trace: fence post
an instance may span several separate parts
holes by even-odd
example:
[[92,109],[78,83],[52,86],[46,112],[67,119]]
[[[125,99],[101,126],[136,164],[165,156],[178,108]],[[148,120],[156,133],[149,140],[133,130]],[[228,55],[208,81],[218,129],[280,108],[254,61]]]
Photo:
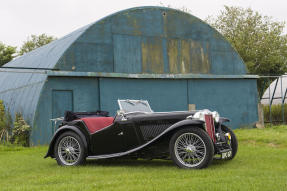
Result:
[[272,103],[271,102],[271,95],[270,88],[271,90],[270,78],[268,78],[268,82],[269,86],[268,90],[269,92],[269,118],[270,126],[272,126],[272,120],[271,107]]
[[281,108],[282,112],[281,110],[282,116],[283,125],[285,123],[284,114],[284,103],[283,94],[283,90],[282,83],[283,85],[282,80],[283,74],[281,77],[280,75],[281,87]]

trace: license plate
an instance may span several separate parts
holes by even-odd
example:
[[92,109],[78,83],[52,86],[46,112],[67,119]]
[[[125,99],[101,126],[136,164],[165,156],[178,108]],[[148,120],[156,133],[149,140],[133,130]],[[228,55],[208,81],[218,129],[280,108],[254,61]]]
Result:
[[229,151],[221,154],[221,158],[224,159],[231,157],[232,153],[232,151]]

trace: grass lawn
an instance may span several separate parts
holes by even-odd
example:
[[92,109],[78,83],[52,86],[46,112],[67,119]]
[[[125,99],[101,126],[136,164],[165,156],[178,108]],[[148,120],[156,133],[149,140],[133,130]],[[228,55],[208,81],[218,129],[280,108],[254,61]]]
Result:
[[59,167],[54,159],[42,159],[47,150],[47,146],[28,148],[0,146],[0,190],[69,190],[134,190],[170,190],[175,191],[190,190],[217,191],[227,190],[231,191],[242,190],[268,190],[272,191],[287,190],[287,126],[275,126],[277,127],[262,129],[244,129],[236,130],[235,132],[239,140],[239,148],[238,153],[234,160],[230,161],[213,161],[212,165],[206,169],[200,170],[185,170],[175,167],[171,161],[154,160],[150,161],[140,160],[136,161],[118,160],[97,160],[88,161],[87,166],[73,167]]

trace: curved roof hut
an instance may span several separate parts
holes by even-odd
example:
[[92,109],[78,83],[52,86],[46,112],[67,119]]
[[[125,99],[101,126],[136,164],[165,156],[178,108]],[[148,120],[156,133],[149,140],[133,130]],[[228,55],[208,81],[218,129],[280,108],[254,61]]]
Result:
[[266,89],[262,96],[261,100],[261,104],[267,105],[272,104],[280,104],[285,103],[286,96],[287,92],[287,75],[282,75],[270,83],[269,87]]
[[31,140],[33,144],[43,144],[48,143],[54,131],[49,119],[62,116],[65,110],[83,111],[108,110],[113,116],[117,108],[116,100],[120,98],[137,99],[148,99],[151,105],[155,111],[177,110],[186,110],[194,106],[198,109],[208,108],[212,110],[218,110],[221,114],[231,118],[233,128],[254,123],[257,119],[257,103],[256,76],[246,75],[245,65],[239,55],[225,39],[217,31],[201,20],[191,15],[178,10],[160,7],[139,7],[118,12],[86,26],[64,37],[24,55],[8,63],[5,67],[23,67],[27,69],[1,69],[0,82],[0,97],[10,109],[11,113],[21,112],[25,118],[32,126]]

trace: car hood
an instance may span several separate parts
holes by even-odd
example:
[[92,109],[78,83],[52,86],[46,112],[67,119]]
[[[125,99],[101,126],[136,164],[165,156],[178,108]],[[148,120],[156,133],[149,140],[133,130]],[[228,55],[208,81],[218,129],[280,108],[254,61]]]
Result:
[[161,112],[143,113],[138,112],[126,114],[125,116],[127,120],[139,121],[154,120],[163,120],[168,119],[173,120],[171,119],[178,120],[182,120],[191,115],[193,115],[197,112],[195,111],[174,111],[170,112]]

